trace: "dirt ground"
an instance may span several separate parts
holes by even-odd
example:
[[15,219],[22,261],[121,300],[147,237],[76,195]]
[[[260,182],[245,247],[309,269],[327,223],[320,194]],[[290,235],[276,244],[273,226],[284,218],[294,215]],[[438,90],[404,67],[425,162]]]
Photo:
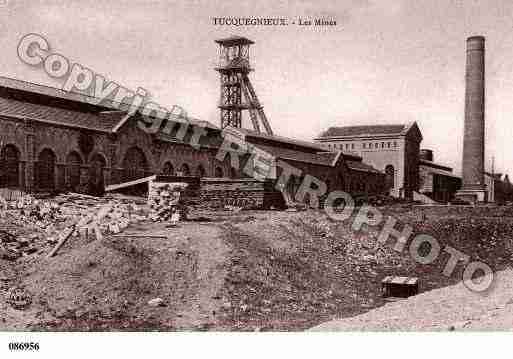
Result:
[[497,273],[494,285],[487,291],[483,293],[471,292],[461,282],[455,285],[434,290],[380,307],[359,316],[330,321],[313,328],[312,331],[392,331],[397,330],[406,331],[410,330],[419,331],[423,330],[432,331],[456,331],[513,330],[513,270],[509,269]]
[[[138,330],[295,331],[308,329],[329,320],[354,316],[384,305],[380,282],[386,275],[405,275],[419,277],[422,292],[458,283],[461,279],[461,265],[449,279],[441,273],[448,257],[442,256],[431,265],[419,265],[412,260],[407,252],[400,254],[392,250],[392,246],[376,247],[379,228],[355,232],[350,229],[350,222],[333,222],[321,211],[312,210],[304,212],[269,211],[214,212],[192,213],[191,219],[171,228],[162,223],[144,221],[129,227],[120,235],[105,236],[102,240],[72,238],[54,258],[46,259],[43,253],[25,256],[14,262],[0,261],[0,296],[5,297],[12,286],[23,287],[31,297],[31,305],[21,310],[14,309],[4,300],[0,300],[0,330],[75,330],[79,331]],[[493,209],[484,217],[420,215],[407,204],[382,208],[383,212],[413,226],[415,233],[432,234],[443,245],[448,244],[472,256],[472,260],[483,260],[495,270],[507,268],[512,263],[513,247],[513,217],[503,210],[494,215]],[[162,298],[162,305],[152,306],[147,303],[154,298]]]

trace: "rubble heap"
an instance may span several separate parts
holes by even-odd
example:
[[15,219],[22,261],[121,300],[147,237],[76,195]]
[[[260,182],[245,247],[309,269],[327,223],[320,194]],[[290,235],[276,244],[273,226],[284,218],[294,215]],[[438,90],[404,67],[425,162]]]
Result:
[[[46,247],[55,245],[63,231],[78,223],[85,218],[89,218],[96,231],[96,237],[106,234],[116,234],[122,232],[129,224],[141,221],[146,219],[144,208],[131,199],[127,200],[112,196],[102,198],[77,194],[63,194],[49,200],[45,199],[37,199],[27,194],[14,201],[0,200],[0,259],[15,260],[24,255],[29,255],[41,251],[45,251]],[[91,233],[88,229],[77,227],[72,236],[87,236]]]
[[149,218],[154,221],[171,221],[175,222],[186,216],[187,212],[182,200],[183,198],[182,194],[188,186],[186,183],[172,183],[152,182],[149,184],[148,203],[150,211]]

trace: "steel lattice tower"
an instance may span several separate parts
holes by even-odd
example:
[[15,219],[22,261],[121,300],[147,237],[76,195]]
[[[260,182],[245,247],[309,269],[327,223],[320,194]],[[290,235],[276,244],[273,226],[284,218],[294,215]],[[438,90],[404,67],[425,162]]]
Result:
[[260,122],[261,122],[267,134],[272,135],[273,133],[262,107],[258,99],[255,91],[249,79],[248,74],[253,70],[250,66],[249,55],[250,45],[255,43],[247,38],[235,36],[214,41],[219,45],[219,64],[216,69],[220,74],[221,87],[220,90],[220,104],[219,102],[221,128],[225,128],[229,126],[237,128],[242,128],[242,111],[249,111],[250,118],[255,131],[260,132]]

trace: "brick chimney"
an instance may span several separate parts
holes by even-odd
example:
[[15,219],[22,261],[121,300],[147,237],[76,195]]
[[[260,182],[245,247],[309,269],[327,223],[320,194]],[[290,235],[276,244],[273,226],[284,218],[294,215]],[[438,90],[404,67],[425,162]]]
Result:
[[463,150],[462,169],[463,183],[462,188],[457,194],[457,198],[474,203],[479,202],[487,202],[484,179],[484,137],[485,125],[484,121],[485,111],[485,38],[482,36],[472,36],[467,39],[466,64],[465,112]]

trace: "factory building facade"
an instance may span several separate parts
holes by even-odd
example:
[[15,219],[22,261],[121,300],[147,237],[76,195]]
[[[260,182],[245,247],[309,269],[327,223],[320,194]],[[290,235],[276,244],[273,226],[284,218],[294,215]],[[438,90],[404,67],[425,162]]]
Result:
[[433,151],[426,149],[420,149],[420,144],[423,138],[420,130],[415,122],[406,124],[331,127],[314,140],[324,146],[327,150],[336,151],[341,150],[356,154],[362,157],[363,161],[382,171],[385,175],[385,187],[389,194],[396,197],[412,199],[417,198],[423,198],[419,194],[426,196],[437,202],[446,203],[452,201],[456,192],[461,188],[461,178],[455,175],[450,167],[434,162]]
[[[451,167],[435,162],[433,151],[428,149],[418,149],[422,138],[419,127],[415,124],[331,127],[314,140],[330,151],[345,151],[361,156],[363,161],[382,171],[385,175],[385,188],[392,196],[422,199],[422,195],[408,197],[416,192],[440,203],[448,203],[454,201],[458,192],[462,186],[462,178],[454,173]],[[484,189],[486,193],[488,202],[502,203],[513,200],[513,186],[506,175],[484,172]]]
[[330,127],[314,140],[327,150],[334,151],[342,151],[360,156],[364,162],[371,165],[385,174],[385,188],[392,196],[407,198],[413,198],[413,192],[418,190],[419,174],[419,147],[422,140],[422,135],[416,123],[408,124],[360,126]]

